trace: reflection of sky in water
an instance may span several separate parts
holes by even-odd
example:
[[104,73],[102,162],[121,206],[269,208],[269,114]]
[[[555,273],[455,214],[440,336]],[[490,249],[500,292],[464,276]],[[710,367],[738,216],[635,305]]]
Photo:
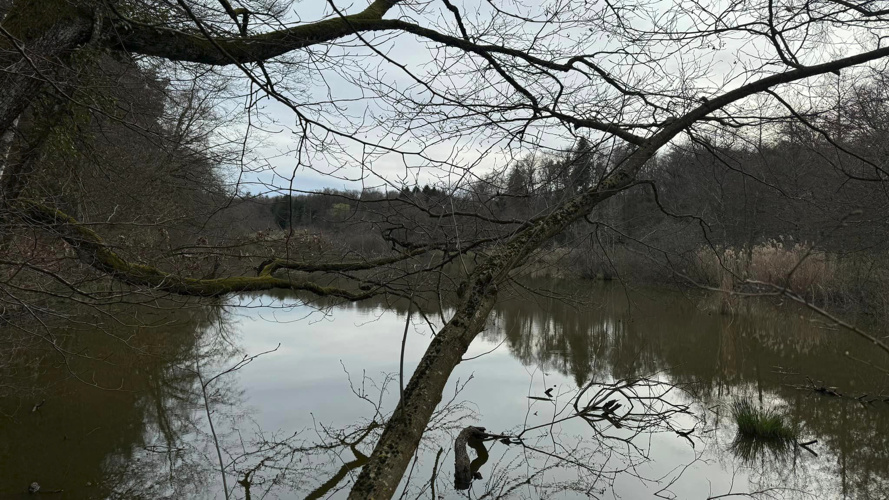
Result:
[[[248,391],[250,404],[258,409],[257,418],[264,428],[294,428],[313,425],[312,419],[341,426],[367,415],[367,408],[350,395],[343,365],[352,373],[353,381],[363,368],[367,374],[380,380],[380,372],[396,372],[405,316],[377,309],[339,308],[327,317],[311,323],[272,323],[249,319],[241,322],[245,349],[250,353],[270,349],[280,342],[282,349],[245,370],[239,378]],[[556,320],[535,318],[511,327],[525,329],[523,342],[535,352],[538,363],[522,364],[511,353],[516,347],[505,344],[480,358],[461,364],[450,379],[449,390],[460,380],[474,376],[460,396],[472,403],[479,416],[477,423],[494,433],[545,422],[552,410],[549,404],[527,400],[528,395],[541,395],[545,389],[556,384],[562,392],[578,387],[573,376],[558,371],[571,365],[560,361],[573,347],[570,341],[559,350],[559,342],[547,338],[562,328]],[[652,460],[636,467],[636,475],[624,474],[615,481],[613,492],[629,498],[648,496],[667,486],[661,494],[690,498],[770,487],[769,479],[780,478],[782,482],[770,486],[819,486],[809,482],[814,471],[820,468],[805,456],[798,457],[794,482],[777,471],[754,472],[749,485],[747,471],[725,451],[735,429],[724,413],[715,431],[715,414],[709,411],[706,441],[696,440],[695,450],[675,434],[663,433],[637,438]],[[410,372],[430,339],[429,327],[416,318],[407,340],[406,367]],[[498,314],[496,325],[474,343],[465,357],[474,357],[497,347],[506,323],[503,314]],[[590,436],[589,428],[577,421],[558,425],[557,433],[560,443],[570,447],[576,443],[575,436]],[[616,318],[599,318],[589,331],[614,343],[623,326]],[[519,448],[508,450],[498,442],[491,450],[492,460],[481,470],[487,479],[495,461],[505,450],[510,458]],[[434,453],[427,449],[415,474],[429,478]],[[562,481],[572,479],[571,471],[555,470],[538,480]],[[386,402],[389,409],[396,403],[397,385],[393,384]],[[439,476],[445,483],[453,476],[449,461]],[[309,309],[297,307],[286,316],[303,317]],[[678,427],[688,429],[695,423],[690,419],[677,419]],[[766,394],[771,406],[783,405],[778,395]],[[599,494],[610,497],[613,491],[606,482]],[[527,488],[515,491],[532,496],[538,496]],[[755,388],[738,388],[734,392],[755,392]],[[609,464],[619,468],[622,461],[614,459]],[[450,443],[435,443],[446,448]],[[598,367],[606,373],[608,366]],[[285,319],[279,311],[277,319]],[[541,460],[534,465],[548,464]]]
[[[451,378],[444,399],[450,399],[458,380],[469,382],[457,399],[466,401],[479,418],[459,422],[484,426],[491,432],[516,432],[552,418],[553,405],[526,398],[541,395],[551,386],[565,403],[579,384],[592,379],[606,381],[636,373],[687,386],[696,397],[676,393],[676,401],[690,404],[706,420],[697,424],[695,448],[671,431],[638,437],[635,441],[652,459],[610,482],[593,483],[591,492],[603,497],[652,498],[657,491],[669,498],[695,498],[781,487],[771,493],[778,498],[803,497],[794,490],[805,490],[819,497],[885,498],[889,407],[865,407],[850,399],[832,400],[792,387],[812,377],[854,395],[886,385],[873,371],[838,354],[847,351],[866,357],[868,348],[793,311],[756,306],[733,318],[709,313],[706,302],[671,294],[634,297],[633,309],[627,313],[620,293],[578,310],[557,302],[506,301],[495,311],[493,323],[472,345],[466,359],[494,350],[459,366]],[[7,426],[2,458],[25,453],[28,466],[11,470],[15,478],[6,484],[0,473],[0,498],[14,498],[22,480],[43,467],[44,485],[65,484],[74,495],[95,494],[95,481],[115,482],[117,491],[157,484],[146,497],[221,497],[215,454],[207,435],[206,418],[193,381],[183,369],[193,362],[182,362],[137,368],[149,392],[107,393],[79,384],[53,400],[32,419],[22,418],[14,433]],[[302,429],[301,440],[317,441],[320,424],[342,428],[372,416],[373,408],[351,393],[344,366],[357,386],[364,374],[379,382],[385,373],[397,372],[406,311],[365,304],[335,307],[325,316],[304,306],[272,309],[246,307],[234,309],[233,342],[241,352],[210,364],[229,367],[245,353],[254,354],[281,346],[216,385],[234,405],[215,404],[213,417],[228,453],[238,455],[242,440],[249,442],[256,428],[283,436]],[[781,410],[803,427],[802,439],[818,439],[817,458],[805,452],[780,462],[761,457],[746,466],[729,451],[735,428],[727,409],[717,405],[742,395]],[[541,455],[527,463],[519,447],[489,443],[491,459],[480,470],[485,478],[472,486],[477,497],[491,481],[519,481],[556,462]],[[533,430],[526,441],[547,450],[584,444],[584,463],[620,469],[624,461],[614,455],[607,463],[588,426],[576,419],[555,426],[555,438]],[[428,482],[438,446],[445,448],[436,492],[453,498],[453,435],[438,433],[423,447],[412,477],[416,489]],[[416,315],[408,337],[405,366],[410,373],[432,336],[429,326]],[[342,462],[327,454],[324,470],[305,477],[296,493],[284,488],[272,489],[279,498],[299,498],[334,474]],[[87,471],[90,459],[77,448],[94,441],[106,478],[87,477],[69,463],[78,459]],[[578,479],[578,466],[551,469],[533,478],[534,484],[565,485]],[[166,425],[187,451],[169,454],[160,452],[167,444],[155,402],[162,400],[168,405]],[[515,497],[546,498],[557,490],[524,486],[512,491]],[[395,379],[383,400],[384,411],[391,411],[397,401],[398,383]],[[691,417],[675,418],[675,427],[688,430],[697,423]],[[79,436],[76,444],[57,445],[62,435]],[[235,477],[229,477],[229,486],[242,496]],[[65,409],[62,397],[73,398],[74,405]],[[340,460],[351,461],[352,454],[345,450]],[[358,447],[369,453],[370,441]],[[585,497],[580,492],[559,497]],[[217,368],[205,367],[205,377]],[[128,362],[116,368],[127,372]]]

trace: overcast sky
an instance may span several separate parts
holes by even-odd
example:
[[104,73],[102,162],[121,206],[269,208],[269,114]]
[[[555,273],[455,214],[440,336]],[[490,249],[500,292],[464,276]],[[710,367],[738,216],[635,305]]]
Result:
[[[528,154],[534,148],[517,142],[497,142],[497,135],[473,132],[432,145],[428,129],[421,134],[400,134],[372,125],[374,119],[391,116],[392,110],[361,82],[370,77],[404,91],[414,83],[400,64],[417,76],[432,68],[430,62],[443,54],[429,48],[433,45],[410,34],[377,33],[361,35],[383,55],[377,54],[356,37],[346,38],[319,59],[320,46],[288,56],[298,63],[275,88],[290,99],[300,112],[345,135],[341,137],[327,135],[318,127],[311,127],[315,144],[298,154],[302,130],[293,110],[281,103],[265,98],[253,120],[253,137],[264,141],[252,151],[269,165],[251,163],[253,170],[242,175],[242,186],[253,193],[266,191],[270,185],[301,190],[316,190],[324,188],[352,189],[433,183],[453,183],[467,179],[467,169],[478,175],[507,164],[514,155]],[[744,83],[743,76],[769,48],[764,41],[753,42],[734,36],[705,41],[663,58],[652,65],[636,67],[612,66],[651,87],[659,85],[689,98],[708,97]],[[385,17],[405,16],[422,25],[457,34],[453,18],[444,8],[443,2],[423,4],[421,15],[406,7],[395,7]],[[551,148],[567,148],[573,141],[569,130],[551,122],[545,127],[531,128],[528,136]],[[588,50],[616,48],[609,34],[577,29],[557,33],[567,43],[585,43]],[[470,32],[491,19],[491,5],[485,1],[455,1]],[[332,14],[326,0],[306,0],[292,5],[290,20],[312,21]],[[498,2],[500,7],[525,15],[542,14],[550,4],[534,0],[528,3]],[[812,62],[850,50],[859,42],[850,38],[831,47],[830,52],[812,51],[805,54]],[[416,156],[376,151],[366,144],[380,144],[403,151],[424,153]],[[626,14],[637,29],[651,24],[643,14]],[[343,13],[356,13],[367,5],[361,0],[354,5],[336,4]],[[446,80],[447,85],[463,86],[473,75],[465,74]],[[676,99],[675,114],[687,111],[694,101]],[[649,14],[677,4],[670,2],[648,3]],[[628,116],[624,110],[620,120],[650,121],[650,117],[640,114]],[[330,100],[337,102],[335,112],[317,103]],[[677,20],[676,27],[689,27],[693,17]],[[601,7],[601,0],[585,4],[591,11]],[[243,130],[244,122],[237,121],[232,128]],[[528,23],[526,29],[541,29],[539,24]],[[433,167],[430,160],[447,162]],[[414,96],[422,98],[424,93],[416,90]],[[763,101],[752,100],[752,105],[761,105]],[[564,83],[573,84],[571,76]]]

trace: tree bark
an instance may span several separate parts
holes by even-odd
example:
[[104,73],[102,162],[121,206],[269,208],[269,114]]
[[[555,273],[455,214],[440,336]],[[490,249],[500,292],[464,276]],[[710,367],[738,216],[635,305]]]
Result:
[[496,301],[496,287],[489,282],[480,285],[464,302],[457,313],[432,341],[404,392],[404,397],[399,403],[374,450],[369,462],[365,465],[349,496],[353,499],[376,498],[391,498],[399,484],[410,459],[418,445],[433,412],[441,400],[444,389],[450,375],[475,337],[483,328]]
[[33,0],[18,0],[0,26],[0,65],[5,69],[0,75],[0,86],[3,90],[0,100],[0,135],[10,131],[15,121],[31,103],[42,87],[52,80],[55,67],[64,62],[71,51],[90,40],[93,30],[93,21],[90,13],[64,0],[37,1]]

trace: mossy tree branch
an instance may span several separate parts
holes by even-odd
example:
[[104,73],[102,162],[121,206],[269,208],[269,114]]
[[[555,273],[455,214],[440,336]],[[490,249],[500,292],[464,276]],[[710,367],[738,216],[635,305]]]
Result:
[[[96,232],[80,224],[72,217],[59,210],[31,201],[20,201],[17,205],[19,216],[28,223],[42,227],[61,238],[75,250],[80,261],[122,282],[135,286],[148,287],[155,291],[191,296],[214,297],[240,292],[260,291],[277,289],[309,292],[321,296],[336,297],[354,301],[365,299],[382,292],[374,289],[357,292],[335,287],[326,287],[310,281],[299,281],[274,277],[269,270],[270,265],[265,266],[259,276],[239,276],[211,279],[198,279],[179,276],[165,272],[150,266],[129,262],[112,250]],[[289,261],[282,261],[280,267],[295,269],[316,269],[320,267]]]

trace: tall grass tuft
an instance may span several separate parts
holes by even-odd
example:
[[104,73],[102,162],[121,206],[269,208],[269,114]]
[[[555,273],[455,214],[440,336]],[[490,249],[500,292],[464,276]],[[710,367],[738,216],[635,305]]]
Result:
[[774,410],[757,408],[749,399],[744,398],[734,401],[732,405],[732,414],[738,426],[738,433],[745,437],[769,440],[796,440],[799,431],[793,426],[786,423],[784,417]]
[[735,400],[732,404],[731,409],[732,415],[738,426],[738,433],[732,445],[732,449],[735,454],[748,461],[752,460],[763,452],[768,451],[775,459],[782,459],[790,453],[795,451],[799,430],[796,426],[787,423],[785,418],[775,410],[758,408],[747,398]]

